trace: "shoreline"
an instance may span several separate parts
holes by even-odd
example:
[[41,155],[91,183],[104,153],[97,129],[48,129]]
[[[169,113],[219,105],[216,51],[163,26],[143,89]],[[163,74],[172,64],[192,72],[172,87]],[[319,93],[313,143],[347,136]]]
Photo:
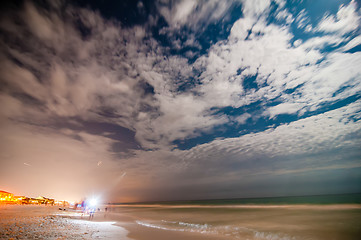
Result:
[[182,239],[197,240],[201,239],[208,240],[225,240],[230,239],[197,232],[176,231],[152,228],[138,224],[135,218],[126,213],[96,212],[93,219],[89,219],[89,215],[82,215],[80,211],[68,210],[64,211],[55,206],[23,205],[0,205],[0,239],[95,239],[111,239],[134,240],[148,240],[152,239],[163,240],[173,239],[174,240],[184,240]]
[[177,231],[166,229],[162,229],[145,226],[137,223],[138,220],[132,215],[126,213],[108,212],[100,211],[102,212],[96,212],[93,219],[91,219],[87,216],[81,216],[81,214],[75,214],[71,211],[63,215],[63,217],[67,217],[72,219],[76,219],[81,221],[98,222],[107,222],[111,223],[115,227],[123,229],[127,232],[126,238],[122,238],[120,239],[137,240],[151,240],[155,239],[160,240],[185,240],[183,239],[192,240],[228,240],[231,238],[225,237],[221,237],[217,235],[203,234],[199,232],[181,231]]
[[[118,210],[108,206],[109,211],[104,211],[105,205],[100,207],[103,211],[96,211],[93,218],[81,211],[69,209],[61,210],[56,206],[22,205],[0,205],[0,239],[93,239],[156,240],[229,240],[235,237],[242,237],[246,239],[251,239],[280,237],[291,238],[303,237],[311,235],[324,239],[328,239],[336,234],[339,239],[353,239],[361,233],[354,220],[361,218],[361,204],[334,204],[332,205],[289,205],[275,208],[271,206],[242,206],[247,209],[230,206],[186,206],[182,205],[174,206],[144,206],[136,208],[118,205]],[[341,226],[338,221],[344,222]],[[320,221],[321,216],[326,216]],[[305,207],[309,211],[304,211]],[[329,226],[334,226],[330,230]],[[346,231],[347,235],[343,235]]]

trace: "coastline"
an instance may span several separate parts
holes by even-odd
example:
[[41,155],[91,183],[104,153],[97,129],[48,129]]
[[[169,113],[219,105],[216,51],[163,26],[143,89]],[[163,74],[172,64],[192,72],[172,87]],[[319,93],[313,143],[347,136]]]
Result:
[[82,217],[80,213],[68,212],[65,211],[65,214],[62,212],[63,217],[68,218],[74,219],[82,221],[96,222],[100,223],[105,222],[111,223],[115,228],[112,230],[118,231],[116,228],[122,229],[127,232],[127,235],[122,238],[113,238],[116,239],[143,240],[150,240],[154,239],[161,240],[185,240],[183,239],[192,240],[228,240],[231,238],[225,237],[221,237],[218,235],[203,234],[199,232],[174,231],[167,229],[162,229],[150,227],[138,224],[137,221],[138,217],[132,214],[127,213],[109,212],[96,212],[93,219],[89,220],[89,216],[84,216]]
[[89,215],[83,215],[79,212],[70,210],[62,211],[55,206],[19,205],[0,205],[0,239],[111,239],[134,240],[147,240],[151,239],[164,240],[172,239],[175,240],[180,240],[184,239],[195,240],[203,239],[208,240],[225,240],[230,238],[221,238],[218,236],[212,236],[194,232],[190,232],[172,231],[147,227],[137,224],[135,218],[125,214],[117,214],[101,212],[96,212],[93,219],[89,219]]
[[[183,205],[173,206],[154,206],[145,205],[128,207],[124,206],[104,205],[99,207],[103,210],[95,212],[94,217],[90,219],[89,215],[77,210],[68,209],[64,211],[55,206],[23,205],[0,205],[0,239],[112,239],[135,240],[166,240],[170,239],[177,240],[228,240],[237,238],[244,239],[303,239],[308,236],[313,236],[318,239],[333,239],[352,240],[361,234],[361,230],[356,222],[361,219],[361,204],[334,204],[330,205],[268,205],[208,206]],[[109,211],[104,211],[106,206]]]

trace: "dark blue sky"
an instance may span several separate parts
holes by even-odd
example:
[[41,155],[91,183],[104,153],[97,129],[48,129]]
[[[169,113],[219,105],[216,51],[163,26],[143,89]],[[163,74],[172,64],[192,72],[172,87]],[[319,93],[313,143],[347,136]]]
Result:
[[[360,131],[361,97],[361,70],[360,4],[355,1],[287,1],[283,0],[229,1],[138,1],[14,1],[2,4],[0,23],[0,63],[1,73],[0,102],[1,181],[8,190],[21,192],[28,191],[29,195],[44,191],[51,195],[78,198],[94,191],[101,191],[105,198],[116,201],[161,200],[265,196],[361,192],[361,136]],[[42,190],[37,187],[41,179],[33,176],[56,176],[56,186],[66,190],[58,194],[50,184]],[[57,173],[57,165],[70,166],[65,175]],[[10,175],[19,177],[19,182],[5,182]],[[34,179],[25,184],[21,178]]]

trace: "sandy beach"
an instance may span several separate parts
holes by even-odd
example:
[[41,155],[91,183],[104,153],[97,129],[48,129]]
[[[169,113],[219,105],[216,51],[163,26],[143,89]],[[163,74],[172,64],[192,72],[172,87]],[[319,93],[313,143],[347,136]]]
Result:
[[213,236],[207,236],[199,233],[170,231],[142,226],[136,223],[132,217],[125,214],[121,216],[117,214],[101,212],[96,212],[93,219],[89,219],[89,215],[84,215],[80,212],[70,210],[62,211],[57,207],[53,206],[17,205],[0,205],[0,239],[120,239],[129,240],[127,239],[141,240],[156,239],[161,240],[172,239],[176,240],[187,239],[204,239],[215,240],[220,238]]
[[0,208],[0,239],[126,239],[127,231],[123,228],[113,225],[113,222],[104,222],[88,221],[84,219],[76,219],[78,218],[69,211],[65,214],[56,207],[47,206],[17,205],[2,205]]

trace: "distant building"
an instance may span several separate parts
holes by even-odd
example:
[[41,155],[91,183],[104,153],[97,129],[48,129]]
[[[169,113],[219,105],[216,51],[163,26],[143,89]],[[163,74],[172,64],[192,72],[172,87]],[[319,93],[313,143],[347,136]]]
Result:
[[13,200],[13,196],[15,196],[11,193],[5,191],[1,191],[0,189],[0,202],[5,203],[12,202]]
[[38,202],[38,204],[45,204],[45,205],[49,204],[54,205],[55,200],[53,199],[47,198],[42,196],[38,196],[40,197],[36,198]]
[[15,196],[11,193],[5,191],[1,191],[0,189],[0,205],[1,203],[6,204],[35,204],[39,205],[41,204],[50,205],[54,205],[55,201],[54,199],[48,198],[41,196],[40,196],[36,198],[31,198],[24,196]]
[[45,204],[46,199],[44,197],[40,196],[36,198],[36,199],[39,205],[40,204]]
[[28,204],[29,202],[29,198],[25,196],[15,196],[12,198],[14,198],[17,204]]
[[31,204],[40,204],[37,198],[29,198],[28,203]]

